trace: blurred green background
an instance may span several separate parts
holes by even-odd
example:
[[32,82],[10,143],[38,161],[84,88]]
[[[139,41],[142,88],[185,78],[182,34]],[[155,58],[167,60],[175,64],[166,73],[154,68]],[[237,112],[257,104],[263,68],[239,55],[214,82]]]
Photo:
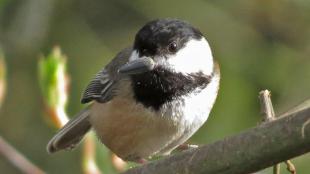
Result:
[[[221,65],[222,78],[219,96],[214,109],[206,125],[191,139],[191,143],[203,144],[212,142],[237,133],[246,129],[257,125],[261,119],[259,110],[258,91],[267,88],[272,91],[272,97],[276,113],[283,113],[291,107],[310,97],[310,1],[304,0],[237,0],[233,1],[215,0],[197,0],[189,1],[173,0],[169,1],[161,0],[154,1],[90,0],[0,0],[0,45],[5,55],[8,71],[7,78],[8,84],[6,97],[0,112],[0,134],[34,163],[49,173],[82,173],[81,147],[71,152],[61,152],[54,155],[48,155],[45,148],[46,144],[56,130],[51,127],[46,120],[37,79],[37,63],[40,55],[49,53],[53,46],[59,45],[68,58],[68,70],[71,77],[71,82],[68,111],[71,116],[83,107],[79,101],[83,90],[88,82],[98,70],[104,66],[119,51],[132,43],[136,32],[147,21],[157,18],[170,17],[184,19],[200,29],[205,35],[210,43],[215,57]],[[98,164],[104,173],[114,173],[109,160],[109,154],[104,146],[99,146],[98,151]],[[300,174],[310,172],[310,154],[292,160]],[[0,173],[21,173],[0,155]],[[260,173],[272,173],[269,169]]]

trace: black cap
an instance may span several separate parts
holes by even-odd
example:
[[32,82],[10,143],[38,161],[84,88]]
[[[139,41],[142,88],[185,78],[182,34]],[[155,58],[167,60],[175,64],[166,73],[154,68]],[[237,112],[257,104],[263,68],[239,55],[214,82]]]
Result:
[[[134,49],[139,52],[139,56],[151,56],[158,55],[173,54],[183,47],[189,39],[201,39],[203,35],[197,28],[195,28],[188,23],[184,21],[176,19],[171,19],[160,19],[149,22],[144,26],[140,29],[136,35],[134,45]],[[175,48],[173,51],[169,51],[169,47],[171,43],[174,44]]]

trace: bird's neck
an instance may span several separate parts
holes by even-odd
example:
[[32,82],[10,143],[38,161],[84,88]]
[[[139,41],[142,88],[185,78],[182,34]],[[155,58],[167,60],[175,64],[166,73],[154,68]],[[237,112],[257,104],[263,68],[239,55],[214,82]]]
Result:
[[193,91],[197,89],[202,89],[206,87],[211,80],[212,76],[205,75],[202,73],[194,73],[185,75],[181,73],[177,73],[168,71],[160,68],[156,68],[156,69],[150,72],[138,75],[131,76],[133,81],[132,85],[135,97],[138,102],[142,103],[145,107],[150,107],[155,110],[159,110],[164,104],[184,95],[186,95]]

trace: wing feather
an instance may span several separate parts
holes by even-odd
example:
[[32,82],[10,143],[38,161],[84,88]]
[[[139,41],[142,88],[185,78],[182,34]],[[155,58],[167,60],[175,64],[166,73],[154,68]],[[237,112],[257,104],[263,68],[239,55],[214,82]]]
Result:
[[103,70],[96,74],[96,75],[91,81],[84,92],[81,102],[83,103],[87,103],[93,100],[95,100],[102,103],[107,101],[111,98],[113,94],[112,90],[114,85],[114,82],[110,77],[106,69],[103,69]]
[[81,102],[83,103],[87,103],[94,100],[101,103],[104,103],[110,100],[114,97],[115,93],[115,89],[117,85],[117,82],[122,78],[124,78],[117,73],[117,72],[120,66],[124,65],[128,60],[130,56],[132,51],[132,47],[130,47],[123,50],[118,54],[116,56],[106,67],[96,74],[96,75],[91,81],[85,90],[82,96]]

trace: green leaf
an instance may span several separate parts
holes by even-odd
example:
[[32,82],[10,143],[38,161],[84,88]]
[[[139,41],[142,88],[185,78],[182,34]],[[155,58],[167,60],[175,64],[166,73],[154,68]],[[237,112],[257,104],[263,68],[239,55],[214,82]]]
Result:
[[66,56],[63,55],[59,47],[55,47],[50,54],[46,57],[41,57],[38,64],[39,81],[41,90],[45,101],[48,106],[48,107],[53,108],[60,106],[65,106],[66,104],[67,95],[66,86],[67,81],[66,78]]

